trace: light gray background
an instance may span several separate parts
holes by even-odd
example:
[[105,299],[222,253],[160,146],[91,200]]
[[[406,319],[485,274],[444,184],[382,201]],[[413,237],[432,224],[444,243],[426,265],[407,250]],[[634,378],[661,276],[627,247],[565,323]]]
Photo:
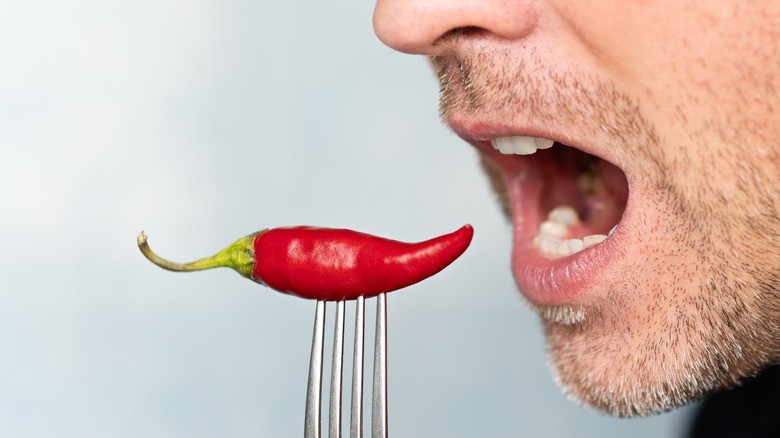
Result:
[[380,44],[371,30],[371,1],[167,0],[4,0],[0,20],[0,328],[0,437],[300,437],[314,303],[277,294],[226,270],[184,275],[159,270],[142,258],[134,243],[139,230],[147,230],[152,247],[164,256],[182,261],[210,254],[239,237],[264,227],[303,224],[351,228],[407,241],[422,240],[472,222],[477,231],[470,251],[440,275],[389,296],[390,432],[395,437],[533,437],[676,436],[686,424],[689,410],[648,419],[618,421],[579,407],[561,396],[548,371],[539,326],[514,290],[508,264],[510,234],[479,171],[475,152],[438,123],[436,81],[422,58],[400,54]]

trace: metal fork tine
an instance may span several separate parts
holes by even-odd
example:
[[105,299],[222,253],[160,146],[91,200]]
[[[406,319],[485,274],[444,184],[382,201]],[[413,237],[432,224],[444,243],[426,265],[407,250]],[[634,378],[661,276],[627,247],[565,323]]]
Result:
[[325,302],[320,300],[316,305],[315,318],[311,351],[307,389],[304,432],[304,438],[320,438],[321,414],[321,410],[320,406],[321,400],[323,356],[325,313]]
[[388,416],[387,411],[387,335],[386,312],[386,294],[382,293],[377,296],[376,329],[374,351],[374,373],[372,395],[372,438],[387,438],[388,434],[387,425]]
[[363,424],[362,420],[363,412],[363,379],[364,357],[364,313],[365,309],[364,298],[363,296],[356,298],[355,325],[354,337],[353,358],[352,391],[350,433],[350,438],[362,438],[363,434]]
[[[387,341],[386,308],[386,294],[377,295],[376,328],[374,346],[374,365],[372,395],[372,411],[371,434],[372,438],[387,438]],[[321,406],[323,359],[324,347],[325,301],[319,300],[316,307],[307,390],[305,415],[304,438],[321,438]],[[363,438],[363,392],[365,309],[364,297],[357,297],[356,302],[352,381],[352,394],[350,432],[350,438]],[[345,307],[345,301],[339,301],[336,305],[334,339],[332,355],[329,413],[329,438],[341,438],[341,419]]]
[[332,354],[331,379],[329,409],[329,438],[341,438],[341,417],[342,395],[343,356],[344,344],[344,326],[345,318],[344,313],[345,301],[337,301],[335,318],[334,337]]

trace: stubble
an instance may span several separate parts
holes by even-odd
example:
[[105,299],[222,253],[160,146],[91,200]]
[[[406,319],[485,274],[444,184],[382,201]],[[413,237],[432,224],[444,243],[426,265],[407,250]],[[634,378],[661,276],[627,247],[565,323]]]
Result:
[[[644,219],[654,234],[635,237],[620,270],[638,275],[606,274],[598,300],[561,307],[531,306],[542,318],[548,343],[548,353],[558,381],[566,394],[585,404],[619,416],[648,415],[681,406],[719,388],[732,385],[780,358],[780,221],[777,209],[780,165],[748,156],[747,151],[698,148],[691,151],[669,142],[641,112],[638,102],[609,82],[573,73],[546,70],[537,53],[507,67],[505,60],[509,54],[492,53],[467,58],[437,57],[431,58],[440,80],[441,116],[446,121],[453,113],[497,115],[584,124],[609,136],[621,149],[618,164],[642,169],[642,191],[653,210]],[[706,128],[691,126],[689,142],[711,142],[713,131],[725,135],[744,132],[738,118],[726,119],[719,117]],[[511,205],[503,179],[488,160],[481,161],[504,210],[510,214]],[[732,175],[731,191],[724,197],[722,165],[736,162],[742,169]],[[772,138],[758,138],[766,149],[776,154],[780,147]]]

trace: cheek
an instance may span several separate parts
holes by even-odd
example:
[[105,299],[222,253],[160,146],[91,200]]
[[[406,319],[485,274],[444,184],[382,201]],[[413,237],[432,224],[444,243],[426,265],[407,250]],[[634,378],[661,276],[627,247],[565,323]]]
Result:
[[581,2],[567,2],[559,7],[559,14],[572,32],[571,39],[581,46],[605,72],[611,74],[617,78],[624,77],[630,78],[640,76],[646,79],[653,78],[652,72],[664,65],[669,65],[671,59],[676,59],[682,50],[681,31],[690,28],[684,17],[678,14],[671,16],[667,13],[672,7],[661,2],[638,2],[634,1],[618,2],[585,1]]
[[[572,32],[568,40],[588,54],[600,71],[641,102],[644,109],[653,119],[666,117],[672,121],[696,118],[714,110],[721,112],[741,108],[755,109],[762,98],[763,94],[779,89],[775,72],[780,68],[776,30],[780,15],[779,6],[755,5],[745,6],[746,2],[631,1],[621,2],[568,2],[558,7],[558,13]],[[754,88],[746,90],[744,84]]]

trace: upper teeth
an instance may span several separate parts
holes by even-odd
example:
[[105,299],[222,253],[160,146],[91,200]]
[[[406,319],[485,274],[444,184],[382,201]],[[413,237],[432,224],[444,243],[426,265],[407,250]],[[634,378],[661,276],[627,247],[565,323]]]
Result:
[[503,154],[510,154],[529,155],[534,153],[539,149],[548,149],[554,144],[554,140],[536,137],[522,136],[513,136],[509,137],[500,137],[490,141],[492,146]]

